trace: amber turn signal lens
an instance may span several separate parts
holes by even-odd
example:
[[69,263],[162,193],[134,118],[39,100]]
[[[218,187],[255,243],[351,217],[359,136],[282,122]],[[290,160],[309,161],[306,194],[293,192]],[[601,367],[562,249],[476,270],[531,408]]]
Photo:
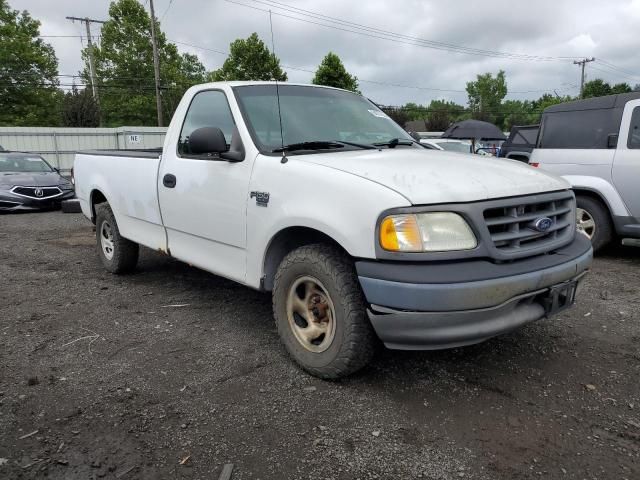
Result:
[[399,249],[396,230],[394,224],[392,217],[388,217],[383,220],[381,225],[380,232],[380,244],[383,249],[393,251],[398,251]]
[[399,214],[386,217],[381,224],[380,235],[380,245],[386,250],[404,252],[418,252],[422,251],[422,241],[421,234],[415,214]]

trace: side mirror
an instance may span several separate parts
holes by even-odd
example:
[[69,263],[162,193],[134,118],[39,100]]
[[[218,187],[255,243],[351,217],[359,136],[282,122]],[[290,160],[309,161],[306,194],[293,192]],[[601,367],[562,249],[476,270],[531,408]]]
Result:
[[615,149],[617,148],[618,140],[618,134],[609,134],[607,138],[607,148],[610,149]]
[[210,154],[220,154],[228,150],[226,140],[224,135],[220,128],[214,127],[202,127],[195,130],[190,134],[188,139],[190,152],[197,155]]

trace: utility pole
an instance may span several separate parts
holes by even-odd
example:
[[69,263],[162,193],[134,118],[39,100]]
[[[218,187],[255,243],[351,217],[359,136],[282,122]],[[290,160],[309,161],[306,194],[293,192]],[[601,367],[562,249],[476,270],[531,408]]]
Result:
[[153,0],[149,0],[151,19],[151,30],[153,54],[154,66],[155,88],[156,98],[157,114],[158,126],[163,127],[162,106],[160,94],[160,79],[159,62],[155,24],[156,19],[155,14]]
[[593,58],[585,58],[582,60],[572,62],[576,65],[580,65],[581,67],[581,81],[580,94],[580,98],[584,98],[584,94],[585,72],[585,67],[587,63],[593,62],[596,60],[595,57],[591,57]]
[[94,57],[94,47],[91,34],[90,23],[95,23],[104,24],[106,21],[91,19],[87,17],[83,18],[67,16],[67,20],[84,22],[86,27],[88,47],[90,80],[93,96],[97,104],[99,105],[99,100],[98,91],[96,83],[96,75]]

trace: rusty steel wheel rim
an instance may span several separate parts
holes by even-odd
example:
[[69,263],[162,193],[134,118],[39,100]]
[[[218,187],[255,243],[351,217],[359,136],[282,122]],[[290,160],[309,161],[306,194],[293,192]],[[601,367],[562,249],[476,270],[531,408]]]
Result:
[[331,299],[322,283],[314,277],[304,276],[296,279],[289,288],[286,307],[289,325],[297,341],[307,350],[314,353],[321,353],[329,348],[335,336],[335,310]]

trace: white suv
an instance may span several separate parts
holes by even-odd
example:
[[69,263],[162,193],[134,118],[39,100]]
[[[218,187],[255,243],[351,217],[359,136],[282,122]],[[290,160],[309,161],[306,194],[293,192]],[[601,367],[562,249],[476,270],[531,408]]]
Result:
[[543,114],[538,140],[529,162],[532,166],[539,167],[562,176],[571,183],[577,198],[577,226],[590,237],[595,250],[604,247],[616,237],[640,239],[640,91],[565,103],[547,108]]

